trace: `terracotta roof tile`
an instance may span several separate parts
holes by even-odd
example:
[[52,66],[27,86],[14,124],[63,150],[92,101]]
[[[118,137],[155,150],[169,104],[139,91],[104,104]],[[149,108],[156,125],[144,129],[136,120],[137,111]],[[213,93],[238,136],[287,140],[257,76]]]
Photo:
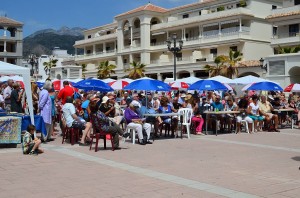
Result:
[[147,10],[148,11],[158,12],[163,13],[168,11],[167,9],[157,6],[154,5],[150,3],[148,3],[148,4],[137,8],[122,14],[115,16],[118,17],[134,13],[141,11]]
[[197,5],[200,5],[215,1],[217,0],[203,0],[202,2],[198,2],[185,5],[173,8],[168,11],[172,11],[177,10],[179,9],[182,9],[190,7]]
[[294,11],[290,12],[282,13],[270,15],[265,18],[267,19],[271,19],[276,18],[289,16],[296,15],[300,15],[300,11]]
[[9,18],[7,17],[1,17],[0,15],[0,24],[3,25],[12,25],[21,26],[24,24],[22,23],[17,21]]
[[260,61],[258,60],[246,60],[248,61],[243,61],[239,62],[237,67],[259,67],[260,65]]

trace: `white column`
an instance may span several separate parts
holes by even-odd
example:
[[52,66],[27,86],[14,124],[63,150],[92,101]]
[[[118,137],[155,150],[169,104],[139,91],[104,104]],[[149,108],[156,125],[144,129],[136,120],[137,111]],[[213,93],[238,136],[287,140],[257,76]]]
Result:
[[77,49],[79,48],[75,48],[75,55],[76,57],[78,52]]
[[161,73],[157,73],[157,80],[163,81],[162,80],[162,74]]
[[222,35],[221,30],[221,23],[219,23],[219,35]]
[[124,67],[123,60],[121,55],[117,56],[117,65],[119,69],[126,69]]
[[201,25],[199,25],[199,38],[202,38],[202,35],[203,29]]
[[86,46],[84,46],[84,55],[86,55]]
[[132,63],[133,61],[133,55],[131,54],[129,54],[129,63]]
[[239,32],[242,32],[242,19],[240,17],[239,22]]
[[6,35],[7,27],[4,27],[4,32],[3,36],[6,37]]
[[93,53],[95,56],[96,52],[96,46],[97,45],[93,44]]
[[190,77],[195,77],[195,74],[192,70],[190,73]]
[[6,50],[7,46],[6,39],[4,42],[4,52],[7,52],[7,48]]
[[106,43],[103,43],[103,53],[106,53]]
[[185,35],[185,28],[183,28],[182,31],[182,40],[185,41],[186,40]]
[[130,37],[131,41],[130,44],[131,42],[130,46],[133,46],[133,28],[134,27],[130,26],[130,33],[131,37],[130,35],[131,39]]
[[117,30],[117,38],[118,50],[116,51],[121,52],[122,52],[122,51],[124,47],[124,38],[122,26],[121,25],[123,24],[119,24],[119,26]]

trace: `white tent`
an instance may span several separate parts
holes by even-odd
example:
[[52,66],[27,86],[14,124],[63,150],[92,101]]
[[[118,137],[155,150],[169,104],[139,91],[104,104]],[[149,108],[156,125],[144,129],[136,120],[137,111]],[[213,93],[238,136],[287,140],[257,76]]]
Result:
[[31,120],[31,123],[35,124],[34,123],[34,117],[32,99],[31,80],[30,73],[30,69],[28,68],[22,67],[4,62],[0,61],[0,74],[3,75],[3,74],[10,75],[22,75],[23,77],[23,82],[25,87],[25,91],[27,98],[27,102],[29,107],[29,111]]
[[188,78],[178,79],[179,82],[184,82],[190,84],[192,84],[200,80],[203,80],[201,78],[193,77],[186,77]]

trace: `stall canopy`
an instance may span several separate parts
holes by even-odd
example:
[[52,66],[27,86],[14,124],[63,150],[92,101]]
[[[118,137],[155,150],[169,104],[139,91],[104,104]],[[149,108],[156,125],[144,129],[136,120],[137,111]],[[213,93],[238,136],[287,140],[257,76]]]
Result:
[[15,65],[0,61],[0,75],[22,75],[23,77],[24,84],[25,88],[25,92],[27,97],[27,102],[29,107],[29,111],[31,120],[31,123],[34,123],[34,116],[33,111],[32,96],[31,85],[30,70],[31,69]]

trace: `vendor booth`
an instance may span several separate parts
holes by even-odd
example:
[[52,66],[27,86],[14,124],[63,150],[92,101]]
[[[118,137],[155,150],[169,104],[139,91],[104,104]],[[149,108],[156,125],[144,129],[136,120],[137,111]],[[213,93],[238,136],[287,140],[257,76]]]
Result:
[[[34,117],[32,99],[31,83],[30,74],[30,69],[28,68],[23,67],[15,65],[0,61],[0,75],[21,75],[23,78],[25,91],[27,99],[27,104],[28,104],[31,123],[35,123],[34,121]],[[7,120],[4,116],[0,121],[0,125],[1,127],[3,123],[3,128],[4,129],[0,131],[0,143],[20,143],[21,131],[21,124],[20,119],[8,118]],[[13,128],[18,134],[18,138],[14,137],[14,141],[9,141],[10,138],[7,136],[10,134],[14,134],[16,137],[15,133],[11,133],[11,131],[9,131],[3,130],[5,129],[10,130],[8,129],[12,129]],[[15,123],[20,123],[18,127],[11,127],[8,125],[12,125]],[[1,141],[1,137],[5,137],[6,141]]]

